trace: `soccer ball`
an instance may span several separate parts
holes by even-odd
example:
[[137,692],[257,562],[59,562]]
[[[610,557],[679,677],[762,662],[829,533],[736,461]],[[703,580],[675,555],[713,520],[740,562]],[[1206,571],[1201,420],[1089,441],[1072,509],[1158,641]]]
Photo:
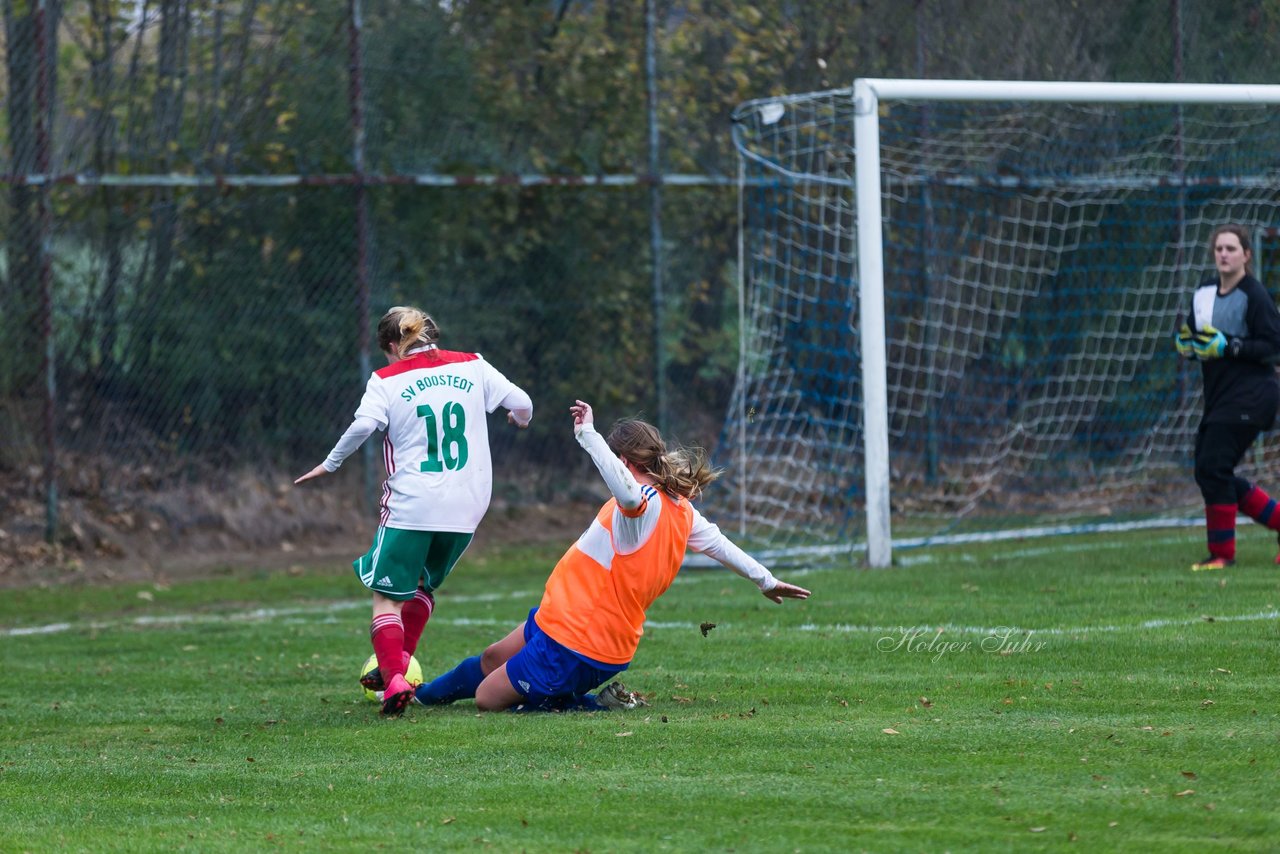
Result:
[[[424,681],[422,669],[416,657],[410,656],[405,675],[406,681],[416,687]],[[361,679],[378,665],[376,655],[371,655],[364,664],[360,673]],[[362,688],[365,697],[371,701],[379,701],[374,691]]]

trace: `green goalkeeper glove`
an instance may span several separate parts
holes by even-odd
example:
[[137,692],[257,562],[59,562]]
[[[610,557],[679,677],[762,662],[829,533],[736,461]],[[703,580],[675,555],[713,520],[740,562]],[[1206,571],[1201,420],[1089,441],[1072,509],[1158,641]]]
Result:
[[1226,354],[1229,346],[1228,340],[1222,332],[1211,326],[1207,326],[1194,335],[1193,348],[1196,357],[1201,360],[1210,360],[1220,358]]
[[1175,335],[1175,347],[1179,355],[1184,358],[1191,359],[1195,359],[1194,340],[1190,326],[1184,323]]

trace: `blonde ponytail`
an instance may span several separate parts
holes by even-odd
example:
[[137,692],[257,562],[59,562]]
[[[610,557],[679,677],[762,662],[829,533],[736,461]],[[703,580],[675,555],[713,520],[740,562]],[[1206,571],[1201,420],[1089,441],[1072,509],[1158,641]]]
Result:
[[398,306],[390,308],[379,321],[377,333],[379,347],[385,352],[394,352],[403,359],[409,351],[424,344],[437,344],[439,339],[439,330],[434,320],[419,309],[407,306]]
[[652,476],[665,491],[693,500],[700,496],[704,488],[719,476],[719,472],[711,468],[702,448],[679,448],[669,451],[658,430],[652,425],[636,419],[627,419],[616,423],[606,440],[611,450]]
[[706,486],[718,477],[719,473],[710,467],[705,451],[700,448],[683,448],[673,452],[669,452],[658,459],[653,473],[666,491],[683,496],[691,500],[698,498]]

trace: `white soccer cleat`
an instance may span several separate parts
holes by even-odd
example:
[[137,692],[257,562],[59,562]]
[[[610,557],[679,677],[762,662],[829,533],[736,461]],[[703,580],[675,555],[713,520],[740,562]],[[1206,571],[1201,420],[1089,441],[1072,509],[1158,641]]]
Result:
[[647,701],[639,694],[628,689],[620,681],[615,681],[599,691],[596,699],[599,704],[610,711],[627,710],[648,705]]

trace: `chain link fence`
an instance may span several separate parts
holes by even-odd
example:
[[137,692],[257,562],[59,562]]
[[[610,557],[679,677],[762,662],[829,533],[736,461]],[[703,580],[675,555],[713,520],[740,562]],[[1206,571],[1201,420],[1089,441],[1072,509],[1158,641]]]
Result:
[[[554,503],[594,484],[567,432],[566,408],[575,396],[591,399],[604,419],[639,414],[663,422],[678,440],[715,447],[738,369],[737,202],[727,121],[736,102],[768,91],[824,88],[859,76],[1140,77],[1248,81],[1272,68],[1252,61],[1227,70],[1202,43],[1184,50],[1176,31],[1212,13],[1208,0],[1082,2],[1039,21],[1022,12],[998,17],[997,52],[975,31],[955,29],[966,10],[920,0],[906,17],[896,2],[873,0],[841,18],[832,4],[609,3],[519,10],[504,3],[366,3],[50,0],[7,4],[0,227],[0,570],[52,558],[136,557],[144,541],[160,554],[289,548],[368,537],[373,486],[383,476],[374,454],[353,461],[324,489],[293,490],[292,477],[319,461],[349,422],[369,371],[382,362],[370,338],[378,316],[392,304],[418,304],[438,318],[446,347],[480,351],[536,400],[535,428],[518,434],[494,420],[495,504]],[[659,257],[654,257],[644,64],[646,27],[656,27],[662,184]],[[1243,4],[1239,38],[1264,40],[1277,26],[1277,3]],[[1129,20],[1142,22],[1144,62],[1123,39],[1124,54],[1097,55]],[[1061,42],[1071,62],[1043,56],[1044,39],[1068,26],[1098,43]],[[659,369],[670,399],[654,394]]]

